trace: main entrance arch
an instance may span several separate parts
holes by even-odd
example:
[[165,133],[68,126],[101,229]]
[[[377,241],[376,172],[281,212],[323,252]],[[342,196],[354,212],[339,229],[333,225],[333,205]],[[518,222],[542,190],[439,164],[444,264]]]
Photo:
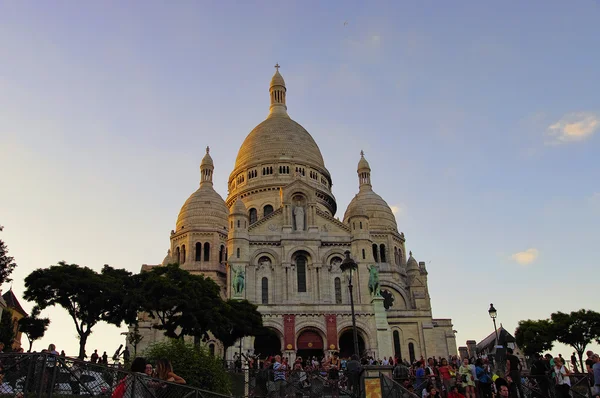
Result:
[[270,356],[278,355],[282,353],[281,346],[281,339],[279,335],[276,331],[267,328],[265,332],[256,336],[254,342],[254,350],[255,354],[261,358],[264,358]]
[[[347,329],[341,333],[339,339],[340,357],[343,358],[350,357],[354,352],[354,342],[353,333],[352,329]],[[357,333],[358,341],[358,346],[359,354],[358,352],[359,357],[362,356],[365,350],[365,342],[360,333]]]
[[300,333],[298,337],[297,344],[297,356],[301,357],[305,360],[310,357],[316,356],[314,357],[320,358],[324,356],[324,351],[323,353],[324,346],[323,339],[319,333],[314,330],[308,329]]

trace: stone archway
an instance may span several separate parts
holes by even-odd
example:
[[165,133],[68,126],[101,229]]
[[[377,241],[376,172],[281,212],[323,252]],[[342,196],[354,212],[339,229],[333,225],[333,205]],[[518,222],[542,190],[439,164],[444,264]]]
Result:
[[264,333],[257,335],[254,340],[254,353],[261,358],[263,358],[276,355],[280,355],[282,352],[282,347],[281,338],[278,332],[270,328],[266,328]]
[[[339,336],[339,350],[341,358],[349,358],[354,352],[354,340],[352,327],[341,332]],[[357,334],[358,342],[359,358],[363,355],[366,349],[365,342],[359,331]]]
[[297,356],[301,357],[305,360],[312,357],[322,358],[324,355],[324,344],[323,337],[316,330],[310,329],[306,329],[298,335],[296,347],[297,347]]

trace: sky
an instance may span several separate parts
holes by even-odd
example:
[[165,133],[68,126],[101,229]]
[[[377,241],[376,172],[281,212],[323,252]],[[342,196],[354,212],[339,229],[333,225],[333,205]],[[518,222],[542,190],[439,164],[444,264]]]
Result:
[[[17,262],[12,289],[21,298],[24,290],[23,279],[33,270],[62,260],[100,270],[104,263],[138,272],[142,264],[158,264],[164,258],[180,207],[199,184],[199,163],[208,144],[215,163],[215,189],[225,198],[228,177],[243,139],[269,112],[268,84],[277,62],[286,81],[288,113],[315,137],[331,174],[340,219],[358,188],[356,166],[362,149],[371,166],[373,189],[389,203],[416,259],[427,263],[434,318],[452,318],[459,346],[471,339],[479,341],[494,331],[487,311],[491,302],[498,310],[498,322],[512,333],[521,319],[542,319],[559,310],[600,309],[592,294],[598,289],[600,206],[600,51],[600,6],[597,1],[421,2],[290,1],[68,2],[0,2],[0,224],[6,228],[0,234]],[[46,336],[33,345],[38,351],[52,342],[69,355],[77,355],[78,341],[73,322],[62,308],[43,311],[52,321]],[[113,353],[125,339],[118,334],[126,329],[98,323],[86,348]],[[572,349],[558,345],[553,352],[568,356]],[[20,300],[27,311],[34,304]]]

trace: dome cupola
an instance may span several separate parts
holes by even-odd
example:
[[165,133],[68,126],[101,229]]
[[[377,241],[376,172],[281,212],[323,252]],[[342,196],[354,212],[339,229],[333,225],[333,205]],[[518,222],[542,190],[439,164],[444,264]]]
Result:
[[364,156],[364,152],[361,150],[361,158],[359,161],[357,170],[359,181],[359,192],[351,201],[344,215],[344,222],[347,223],[352,218],[365,211],[369,219],[369,228],[372,230],[386,231],[391,230],[397,232],[397,225],[395,217],[387,202],[372,190],[370,175],[371,171],[369,164]]
[[186,201],[181,209],[177,219],[176,228],[177,233],[186,230],[201,228],[209,228],[213,229],[217,228],[221,230],[227,227],[229,211],[222,197],[214,190],[212,181],[214,166],[213,161],[209,153],[210,149],[206,147],[206,154],[202,160],[200,167],[200,187]]

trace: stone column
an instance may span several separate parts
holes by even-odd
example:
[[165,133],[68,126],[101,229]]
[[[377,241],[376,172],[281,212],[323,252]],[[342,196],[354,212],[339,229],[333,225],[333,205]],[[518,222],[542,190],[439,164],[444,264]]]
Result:
[[375,317],[377,346],[377,352],[375,353],[376,357],[381,357],[389,355],[391,353],[393,348],[391,336],[391,332],[384,306],[384,301],[383,297],[374,296],[376,297],[372,297],[371,303],[373,307]]

